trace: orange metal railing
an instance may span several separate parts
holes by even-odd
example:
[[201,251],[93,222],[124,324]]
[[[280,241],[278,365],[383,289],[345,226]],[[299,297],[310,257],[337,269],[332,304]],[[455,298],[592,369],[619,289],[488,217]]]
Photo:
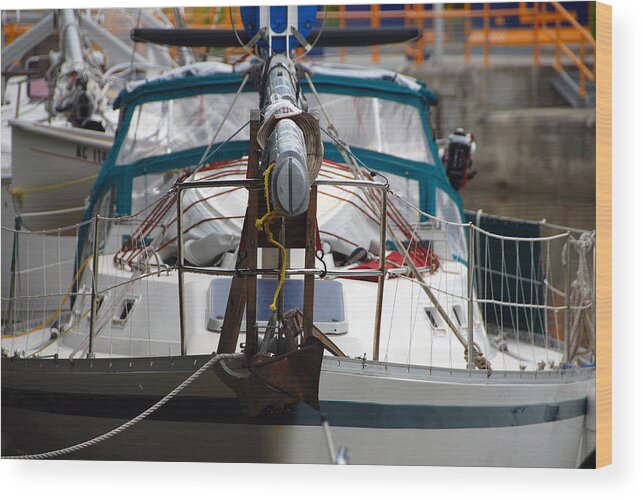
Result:
[[[551,2],[551,4],[567,23],[574,27],[578,33],[579,55],[577,56],[562,40],[560,36],[561,22],[560,18],[555,20],[555,31],[552,36],[556,44],[556,56],[555,67],[557,71],[562,72],[561,53],[565,54],[579,70],[579,95],[583,98],[586,94],[586,80],[594,82],[596,75],[595,60],[596,62],[596,43],[594,38],[589,30],[578,23],[578,21],[558,2]],[[586,45],[590,46],[592,54],[591,70],[586,63]],[[550,34],[552,32],[546,25],[545,28]]]
[[[491,8],[490,3],[484,3],[481,8],[473,8],[471,4],[446,4],[444,10],[426,10],[424,4],[407,4],[394,10],[383,10],[380,5],[374,4],[367,10],[349,11],[344,4],[319,13],[320,21],[324,19],[343,30],[354,20],[366,21],[373,27],[378,27],[388,20],[399,20],[406,26],[416,26],[424,32],[419,40],[407,44],[405,50],[408,57],[416,64],[425,64],[425,48],[432,43],[436,35],[434,29],[427,29],[427,25],[433,20],[440,18],[449,21],[443,36],[446,43],[452,35],[449,30],[454,25],[461,26],[463,36],[462,47],[465,64],[471,64],[472,47],[482,48],[482,64],[490,66],[492,48],[498,46],[531,46],[533,53],[533,64],[539,65],[545,56],[545,47],[554,48],[554,68],[561,73],[564,65],[572,65],[578,72],[578,94],[584,96],[587,90],[587,82],[595,81],[595,62],[596,42],[589,29],[579,23],[575,17],[558,2],[520,2],[516,8]],[[188,27],[203,28],[231,28],[233,24],[237,29],[241,29],[240,7],[195,7],[185,9],[185,22]],[[9,43],[31,26],[6,23],[3,27],[5,43]],[[243,49],[225,49],[224,57],[229,60],[244,54]],[[375,63],[380,62],[382,52],[378,45],[371,47],[371,60]],[[505,17],[518,19],[518,25],[509,27],[504,25]],[[346,59],[346,48],[339,48],[339,58],[343,63]],[[174,20],[173,9],[163,9],[169,19]],[[474,19],[479,27],[474,27]]]
[[[347,11],[343,5],[338,10],[325,13],[326,19],[337,20],[338,27],[345,28],[348,20],[369,20],[372,27],[381,26],[381,21],[393,19],[403,20],[406,26],[417,26],[425,31],[421,38],[407,49],[407,54],[411,54],[415,64],[423,64],[425,60],[425,47],[435,36],[432,30],[424,30],[427,20],[443,19],[463,21],[464,31],[464,60],[468,65],[471,61],[471,50],[473,46],[482,46],[483,65],[489,66],[492,46],[531,46],[533,50],[533,65],[540,65],[543,46],[555,46],[555,69],[562,72],[564,56],[579,72],[579,95],[585,96],[587,81],[595,81],[595,41],[590,31],[579,23],[574,16],[558,2],[533,2],[529,7],[527,2],[521,2],[517,8],[498,8],[492,9],[489,3],[484,3],[481,9],[473,9],[471,4],[456,4],[464,6],[456,7],[447,5],[444,11],[425,10],[423,4],[406,5],[398,10],[381,10],[379,5],[373,5],[369,10],[355,11]],[[498,21],[508,17],[517,17],[521,25],[514,27],[497,27]],[[375,63],[380,60],[380,51],[378,45],[371,48],[371,60]],[[472,19],[482,19],[482,30],[473,30]],[[340,51],[340,60],[345,60],[345,49]]]
[[3,25],[3,31],[4,43],[7,45],[11,44],[14,40],[31,29],[33,27],[33,23],[26,23],[8,22]]
[[[406,53],[415,64],[425,64],[425,48],[434,41],[435,33],[433,29],[426,29],[428,22],[439,18],[447,20],[454,24],[460,21],[463,28],[463,53],[465,64],[471,64],[472,47],[482,47],[482,64],[490,66],[492,48],[498,46],[527,46],[533,48],[533,65],[541,65],[545,47],[554,48],[555,52],[554,66],[558,72],[563,72],[563,60],[577,68],[579,75],[579,95],[584,96],[586,92],[587,82],[595,80],[595,55],[596,43],[590,31],[579,23],[574,16],[558,2],[520,2],[518,7],[504,8],[491,8],[490,3],[484,3],[481,8],[472,8],[472,4],[446,4],[443,11],[425,10],[424,4],[408,4],[394,10],[382,10],[380,5],[374,4],[367,10],[350,11],[343,5],[319,13],[320,20],[325,19],[341,29],[346,28],[350,21],[359,20],[368,21],[371,27],[380,27],[385,20],[401,20],[405,26],[416,26],[424,32],[419,40],[407,44]],[[232,28],[230,11],[234,17],[234,26],[241,29],[240,8],[201,8],[185,8],[186,26],[194,27]],[[371,48],[371,61],[377,64],[381,58],[380,47],[376,45]],[[243,53],[240,49],[227,49],[224,54],[227,59]],[[505,18],[517,18],[519,25],[509,27],[504,25]],[[346,49],[339,48],[339,58],[343,63],[346,58]],[[482,28],[474,28],[474,19],[482,19]],[[443,36],[446,42],[450,35],[447,29]]]

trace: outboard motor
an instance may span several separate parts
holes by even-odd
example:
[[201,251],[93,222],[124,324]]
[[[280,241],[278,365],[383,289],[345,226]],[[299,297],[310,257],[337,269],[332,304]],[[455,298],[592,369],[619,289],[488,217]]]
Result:
[[472,169],[472,157],[476,149],[475,137],[471,134],[466,132],[461,128],[457,128],[453,133],[449,135],[447,141],[442,160],[446,173],[451,185],[456,191],[463,187],[467,181],[472,179],[478,173]]
[[93,106],[87,94],[87,78],[84,73],[80,73],[72,72],[66,87],[66,93],[62,99],[56,104],[55,109],[56,113],[64,113],[72,125],[76,127],[81,127],[91,116],[93,112]]
[[100,131],[104,131],[106,127],[98,120],[92,116],[100,111],[101,106],[97,99],[98,89],[98,83],[90,77],[92,68],[99,70],[101,61],[93,52],[86,54],[77,17],[74,11],[70,9],[57,10],[57,19],[61,26],[60,33],[61,51],[57,53],[51,53],[52,67],[50,71],[51,87],[48,109],[51,115],[63,114],[73,126],[83,128]]

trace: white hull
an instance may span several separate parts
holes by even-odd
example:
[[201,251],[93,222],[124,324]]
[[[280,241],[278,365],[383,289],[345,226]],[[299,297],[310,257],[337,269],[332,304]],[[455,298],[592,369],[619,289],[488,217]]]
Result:
[[[489,378],[483,373],[391,365],[325,358],[320,385],[321,409],[328,417],[335,446],[348,446],[351,464],[541,467],[576,467],[593,448],[595,431],[592,372],[579,370],[558,373],[524,374],[513,372],[496,372]],[[207,358],[181,358],[76,360],[74,364],[65,361],[3,359],[3,454],[44,452],[82,442],[117,427],[160,399],[184,378]],[[300,403],[284,413],[265,413],[248,419],[239,410],[234,394],[210,370],[158,413],[125,432],[98,445],[63,456],[70,459],[156,460],[297,463],[329,463],[329,455],[319,413]]]
[[[569,468],[577,466],[577,457],[574,451],[578,446],[584,423],[584,416],[566,421],[532,425],[520,427],[503,427],[483,430],[477,429],[438,430],[398,429],[392,430],[353,428],[333,429],[333,441],[348,447],[351,463],[366,465],[420,465],[445,466],[528,467]],[[307,445],[291,449],[279,462],[286,463],[328,463],[328,455],[325,451],[324,439],[319,429],[295,427],[289,430],[287,439],[292,442],[301,442]],[[315,456],[313,460],[303,458]]]
[[[571,420],[513,428],[440,430],[392,430],[353,428],[332,428],[333,441],[348,448],[350,463],[357,465],[410,465],[568,468],[577,467],[579,463],[576,451],[579,445],[585,417],[578,417]],[[150,421],[142,423],[125,436],[118,436],[95,447],[64,456],[70,460],[189,461],[303,464],[329,464],[329,455],[321,426],[295,426],[245,425]],[[45,423],[41,412],[18,412],[11,414],[18,417],[24,430],[43,437],[40,443],[75,443],[81,435],[98,435],[121,424],[121,420],[96,418],[88,422],[86,418],[64,415],[47,415]],[[48,434],[40,434],[48,428],[68,428],[54,442]],[[296,443],[296,446],[285,448],[286,443]]]
[[10,120],[12,139],[12,187],[14,207],[17,213],[21,213],[23,226],[33,231],[60,228],[81,222],[86,208],[86,200],[102,164],[113,142],[113,136],[99,132],[63,126],[19,120]]

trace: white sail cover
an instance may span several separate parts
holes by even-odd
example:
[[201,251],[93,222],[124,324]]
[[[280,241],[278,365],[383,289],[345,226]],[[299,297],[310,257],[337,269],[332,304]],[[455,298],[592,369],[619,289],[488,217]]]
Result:
[[[236,251],[239,246],[242,226],[247,204],[247,191],[243,188],[202,188],[185,190],[183,200],[184,254],[187,261],[195,265],[206,266],[215,264],[224,253]],[[320,238],[330,246],[331,251],[349,256],[356,248],[362,247],[377,255],[379,249],[379,213],[373,209],[367,198],[367,190],[359,187],[337,186],[320,186],[318,190],[318,221]],[[213,164],[195,174],[194,180],[245,178],[247,158],[241,160]],[[162,258],[167,259],[177,253],[176,212],[173,208],[165,217],[165,234],[159,239],[157,247]],[[352,179],[353,175],[346,166],[324,160],[319,176],[320,179]],[[397,190],[403,193],[412,203],[417,204],[419,196],[419,187],[417,182],[405,179],[394,179]],[[417,213],[413,214],[407,210],[402,216],[412,225],[417,224]]]

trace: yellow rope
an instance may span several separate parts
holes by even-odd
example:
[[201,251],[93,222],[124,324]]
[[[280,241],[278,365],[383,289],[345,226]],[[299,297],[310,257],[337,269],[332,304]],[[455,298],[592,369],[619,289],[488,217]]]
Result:
[[70,296],[71,291],[73,287],[78,279],[80,275],[88,263],[93,257],[89,256],[82,264],[76,274],[65,295],[56,310],[43,322],[37,326],[32,329],[28,331],[13,335],[2,335],[1,338],[16,338],[24,336],[39,330],[45,327],[52,321],[55,319],[62,309],[65,303]]
[[18,199],[21,206],[22,204],[22,199],[26,194],[41,193],[70,187],[92,181],[96,179],[98,175],[92,175],[82,178],[60,183],[30,187],[25,188],[17,187],[8,189],[10,194]]
[[257,219],[255,223],[257,228],[264,231],[269,242],[279,248],[281,255],[281,266],[278,284],[273,297],[273,301],[270,306],[270,310],[275,311],[277,299],[285,281],[286,267],[286,260],[287,256],[285,247],[280,243],[274,239],[270,226],[271,222],[279,216],[278,212],[270,209],[269,180],[269,176],[275,164],[273,163],[264,171],[264,190],[266,201],[266,213],[261,219]]

